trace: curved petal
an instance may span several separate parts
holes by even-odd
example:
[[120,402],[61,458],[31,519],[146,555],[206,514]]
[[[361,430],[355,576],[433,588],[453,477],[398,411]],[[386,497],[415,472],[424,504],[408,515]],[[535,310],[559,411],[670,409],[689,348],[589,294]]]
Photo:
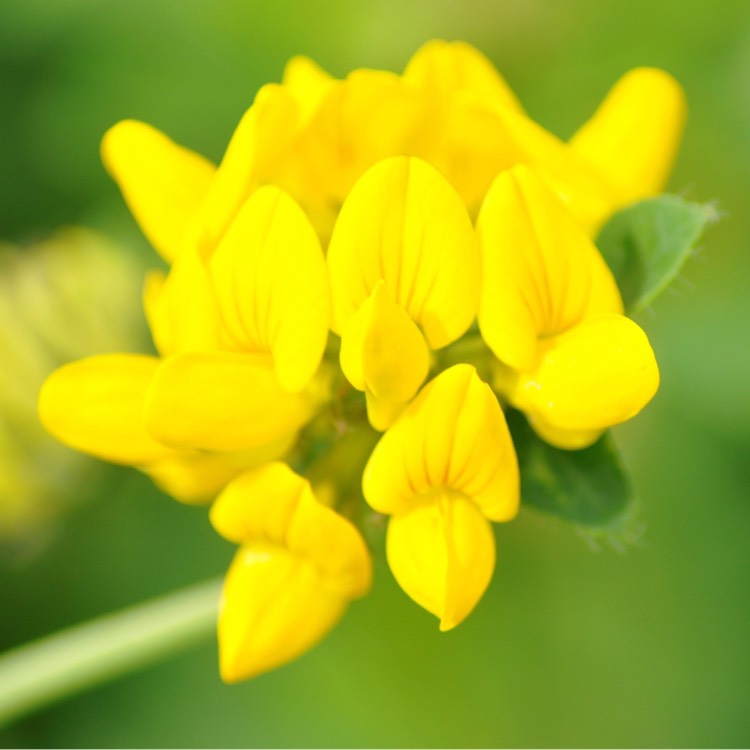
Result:
[[175,261],[167,276],[156,270],[147,275],[144,290],[144,306],[154,342],[161,355],[166,356],[181,352],[213,350],[221,348],[221,331],[218,307],[205,265],[193,248],[186,248]]
[[621,192],[619,203],[623,205],[658,193],[666,183],[680,143],[686,117],[686,103],[683,89],[673,77],[664,71],[653,68],[638,68],[628,72],[615,84],[591,119],[580,128],[570,141],[571,148],[601,171],[609,181],[618,186]]
[[172,454],[172,450],[159,443],[146,431],[143,415],[146,393],[160,363],[156,358],[138,355],[113,354],[91,357],[63,366],[50,375],[42,387],[39,397],[39,416],[44,427],[60,441],[76,449],[112,462],[137,465],[161,459]]
[[[372,400],[404,404],[414,396],[427,376],[430,362],[430,353],[424,338],[416,325],[401,306],[391,300],[382,279],[376,286],[372,294],[349,320],[342,335],[340,358],[342,370],[354,387],[367,392],[370,397],[368,403]],[[385,429],[393,420],[376,418],[372,423],[377,429]],[[380,408],[377,402],[375,406],[378,413],[386,416],[386,412],[398,412],[398,406]]]
[[390,519],[387,534],[387,555],[390,568],[399,584],[412,599],[440,619],[440,631],[450,630],[461,622],[473,609],[485,591],[491,579],[495,563],[495,543],[491,527],[474,503],[460,495],[441,493],[436,496]]
[[[540,420],[549,427],[560,430],[592,433],[590,443],[599,436],[594,433],[630,419],[648,403],[658,389],[659,373],[654,355],[645,333],[632,321],[620,315],[608,315],[580,325],[543,343],[540,347],[534,367],[520,378],[511,398],[514,405]],[[558,443],[566,442],[564,434]]]
[[294,660],[319,642],[342,616],[347,603],[338,593],[327,588],[314,568],[302,559],[262,543],[250,543],[239,550],[225,580],[218,629],[221,677],[225,682],[232,683],[255,676]]
[[324,257],[314,230],[301,208],[285,193],[277,187],[267,186],[255,191],[245,203],[210,259],[210,271],[222,318],[236,348],[246,351],[271,353],[276,376],[283,389],[293,392],[301,390],[309,383],[320,365],[328,335],[330,312],[328,281]]
[[120,188],[127,204],[146,236],[157,251],[169,262],[177,257],[183,245],[187,227],[194,221],[215,174],[215,166],[200,155],[176,144],[160,132],[147,124],[132,120],[125,120],[112,127],[103,137],[101,151],[105,166]]
[[420,327],[431,348],[440,348],[454,341],[467,330],[475,315],[479,288],[479,258],[474,231],[465,208],[447,181],[430,165],[416,158],[396,157],[379,162],[359,180],[347,198],[336,223],[327,256],[332,290],[334,331],[341,333],[350,318],[372,293],[379,281],[384,281],[391,296]]
[[182,502],[193,504],[207,503],[214,499],[228,484],[240,474],[270,461],[278,460],[290,451],[295,441],[295,435],[290,435],[256,449],[237,453],[216,453],[193,451],[183,451],[140,467],[165,493]]
[[233,562],[226,580],[219,625],[220,658],[222,677],[230,682],[252,676],[292,660],[313,646],[337,622],[349,600],[363,595],[370,586],[372,563],[361,535],[348,521],[316,500],[308,482],[281,463],[274,463],[239,477],[225,489],[211,510],[211,522],[220,534],[243,545]]
[[519,477],[516,456],[502,410],[488,385],[479,380],[473,366],[457,365],[443,372],[427,384],[395,423],[380,440],[367,463],[363,477],[363,492],[367,501],[374,509],[384,513],[402,513],[420,502],[420,497],[435,490],[452,490],[471,498],[485,516],[496,521],[506,521],[516,516],[519,504]]
[[622,312],[622,302],[615,282],[599,251],[550,188],[529,167],[519,166],[500,174],[494,182],[484,202],[477,224],[483,263],[482,289],[478,317],[483,339],[503,363],[520,370],[527,370],[533,364],[538,339],[566,331],[584,320],[604,314]]
[[310,394],[290,394],[281,389],[266,356],[222,352],[202,353],[177,354],[167,359],[159,366],[146,397],[145,412],[146,429],[157,439],[175,447],[219,451],[235,451],[254,448],[279,440],[298,431],[314,412],[315,402]]
[[224,537],[237,543],[263,542],[284,549],[311,564],[323,578],[329,588],[348,598],[363,596],[370,586],[371,566],[369,554],[361,535],[351,523],[316,499],[307,480],[298,475],[283,463],[272,463],[253,471],[247,472],[228,485],[212,507],[210,517],[214,528]]
[[522,108],[514,93],[489,60],[473,46],[461,41],[448,42],[441,40],[431,40],[424,44],[410,59],[403,74],[404,80],[426,90],[434,97],[446,105],[451,103],[452,95],[461,91],[468,91],[498,104],[522,112]]
[[247,198],[258,186],[264,184],[284,159],[294,138],[298,133],[299,119],[298,107],[290,92],[280,85],[268,84],[259,89],[253,104],[243,117],[233,135],[205,199],[197,225],[195,243],[202,255],[209,255],[223,235]]

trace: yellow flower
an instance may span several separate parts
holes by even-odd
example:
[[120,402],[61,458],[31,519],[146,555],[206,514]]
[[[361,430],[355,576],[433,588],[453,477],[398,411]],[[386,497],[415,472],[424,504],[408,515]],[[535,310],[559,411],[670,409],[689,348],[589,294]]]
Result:
[[595,246],[548,187],[528,167],[518,167],[498,175],[485,200],[477,224],[483,263],[482,291],[478,319],[483,338],[500,361],[496,385],[514,406],[526,412],[534,429],[546,440],[561,448],[581,448],[594,442],[602,431],[635,415],[655,394],[660,379],[653,352],[643,331],[633,322],[623,316],[621,299],[614,279]]
[[241,545],[225,581],[219,620],[220,670],[225,682],[233,682],[253,676],[287,663],[314,646],[339,620],[351,600],[363,596],[370,587],[371,563],[364,541],[353,525],[317,500],[308,482],[279,462],[236,478],[217,499],[211,510],[211,521],[218,532],[227,539]]
[[315,233],[296,204],[278,188],[268,187],[256,191],[247,201],[207,262],[190,250],[179,254],[167,278],[151,275],[146,288],[146,306],[154,338],[164,358],[135,355],[105,355],[67,365],[49,378],[40,396],[40,416],[51,433],[74,447],[114,462],[132,464],[151,474],[168,492],[185,501],[209,500],[237,472],[288,453],[300,428],[311,418],[320,400],[325,383],[315,378],[326,342],[329,320],[329,295],[324,261]]
[[249,195],[259,186],[272,183],[286,190],[302,206],[318,230],[323,244],[327,243],[340,208],[355,182],[371,167],[390,156],[415,155],[436,167],[456,190],[474,216],[497,173],[521,163],[534,167],[558,192],[581,223],[593,233],[609,215],[622,206],[662,190],[681,138],[685,115],[684,94],[670,74],[651,68],[637,68],[618,81],[593,117],[566,143],[529,119],[506,82],[483,55],[466,43],[435,40],[424,45],[409,61],[402,76],[378,70],[355,70],[344,80],[335,80],[307,58],[295,57],[284,70],[283,83],[264,85],[237,129],[217,170],[202,157],[174,143],[150,126],[130,120],[118,124],[105,137],[102,148],[104,160],[147,237],[164,257],[171,261],[186,246],[205,254],[212,251]]
[[362,488],[367,502],[377,511],[391,515],[387,539],[388,561],[395,578],[410,597],[440,619],[440,630],[450,630],[470,613],[488,586],[496,562],[494,540],[488,521],[508,521],[517,514],[519,503],[519,478],[515,452],[502,410],[490,388],[478,378],[472,366],[457,365],[441,373],[425,387],[378,443],[365,469]]
[[341,367],[351,383],[366,394],[369,418],[376,430],[387,428],[424,382],[429,368],[430,350],[442,348],[456,340],[467,330],[475,316],[479,290],[479,256],[472,224],[458,196],[434,168],[415,158],[399,157],[385,160],[369,170],[353,188],[341,210],[328,251],[333,304],[333,330],[341,335]]
[[316,643],[370,584],[370,559],[359,531],[344,516],[358,519],[365,500],[376,514],[389,515],[386,550],[392,573],[409,596],[439,618],[441,630],[453,628],[473,611],[494,571],[495,544],[491,523],[512,520],[519,508],[519,467],[499,398],[524,412],[539,435],[556,446],[579,449],[639,411],[658,389],[658,370],[648,340],[637,325],[625,317],[616,283],[590,237],[615,209],[660,190],[672,165],[684,118],[683,92],[668,74],[648,68],[630,72],[617,83],[595,114],[567,144],[533,121],[490,61],[466,43],[432,41],[416,52],[402,74],[358,69],[339,81],[302,56],[289,61],[280,84],[264,85],[237,127],[218,167],[141,122],[125,121],[113,127],[102,140],[102,157],[144,233],[171,268],[148,274],[142,299],[158,355],[106,354],[66,365],[48,380],[40,396],[40,415],[51,432],[78,449],[143,470],[176,498],[195,503],[219,495],[210,516],[220,534],[241,545],[226,581],[219,630],[222,676],[230,683],[286,663]]

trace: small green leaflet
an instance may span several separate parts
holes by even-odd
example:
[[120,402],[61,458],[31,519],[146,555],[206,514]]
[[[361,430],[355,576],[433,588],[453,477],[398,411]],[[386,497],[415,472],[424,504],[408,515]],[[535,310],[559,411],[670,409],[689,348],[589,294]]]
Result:
[[627,314],[631,315],[645,308],[672,282],[696,246],[706,225],[716,220],[718,212],[711,206],[688,202],[674,195],[664,195],[635,204],[616,214],[602,230],[597,241],[597,245],[613,273],[621,292]]
[[522,502],[527,506],[562,519],[590,531],[621,532],[632,516],[635,501],[631,485],[610,435],[606,434],[590,447],[582,450],[563,450],[552,447],[537,437],[520,412],[509,409],[506,416],[516,450],[520,469]]

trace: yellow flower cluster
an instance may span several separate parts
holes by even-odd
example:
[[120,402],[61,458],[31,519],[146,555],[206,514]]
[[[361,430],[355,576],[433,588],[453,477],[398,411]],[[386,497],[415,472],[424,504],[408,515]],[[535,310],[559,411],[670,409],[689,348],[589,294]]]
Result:
[[[467,44],[433,41],[416,52],[402,75],[360,69],[337,81],[304,57],[291,60],[280,85],[265,85],[240,123],[218,168],[141,122],[124,121],[105,134],[102,157],[147,237],[172,268],[146,278],[145,307],[158,356],[107,355],[76,362],[54,373],[41,393],[40,412],[49,430],[68,444],[106,459],[139,467],[174,497],[191,503],[216,498],[210,518],[220,534],[241,546],[226,580],[219,627],[221,674],[232,682],[283,664],[313,645],[370,585],[371,559],[361,533],[345,513],[349,494],[361,492],[370,508],[389,517],[386,545],[389,565],[402,588],[450,630],[467,616],[484,593],[494,569],[495,546],[491,523],[512,520],[519,507],[519,470],[501,402],[523,411],[539,436],[560,448],[589,446],[608,428],[636,415],[658,388],[658,369],[645,333],[624,315],[619,291],[591,236],[616,209],[661,190],[676,151],[685,114],[682,90],[666,72],[639,68],[622,77],[590,120],[566,143],[534,123],[488,60]],[[366,465],[336,452],[364,428],[371,437]]]

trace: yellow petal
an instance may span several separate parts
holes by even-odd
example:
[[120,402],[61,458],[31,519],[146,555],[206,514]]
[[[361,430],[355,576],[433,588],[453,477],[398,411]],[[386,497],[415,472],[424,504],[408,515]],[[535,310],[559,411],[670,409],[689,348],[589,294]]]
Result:
[[326,587],[317,571],[307,562],[278,548],[255,542],[242,547],[238,552],[226,578],[220,610],[218,632],[220,652],[220,675],[225,682],[232,683],[252,677],[292,661],[314,646],[336,623],[343,613],[347,602],[340,594]]
[[349,600],[363,595],[369,587],[371,578],[371,561],[362,537],[350,523],[315,498],[308,482],[280,462],[241,475],[225,489],[211,510],[211,522],[220,534],[243,545],[227,575],[219,627],[221,677],[230,682],[252,676],[292,660],[311,647],[335,624]]
[[234,451],[255,448],[278,440],[297,431],[312,416],[315,405],[309,394],[289,394],[280,388],[271,364],[265,356],[222,352],[204,353],[177,354],[165,360],[158,369],[148,392],[145,407],[145,418],[148,431],[159,440],[176,447],[220,451]]
[[471,209],[483,198],[497,174],[516,165],[524,164],[534,168],[555,190],[577,220],[592,235],[616,207],[618,198],[617,192],[597,169],[565,143],[523,114],[467,93],[458,96],[446,119],[446,149],[448,162],[440,167]]
[[529,423],[533,429],[542,440],[555,447],[567,450],[579,450],[590,446],[594,443],[604,434],[604,430],[567,430],[552,426],[536,415],[532,414],[528,418]]
[[449,489],[471,498],[486,517],[496,521],[509,520],[516,515],[519,503],[519,480],[516,456],[502,410],[488,385],[479,380],[472,366],[456,365],[443,372],[427,384],[395,423],[380,440],[366,466],[363,478],[363,492],[368,503],[376,510],[386,513],[401,513],[420,503],[420,497],[437,489]]
[[450,103],[452,95],[460,91],[469,91],[483,98],[493,101],[502,106],[521,111],[522,107],[512,90],[487,58],[475,48],[462,41],[447,42],[440,40],[433,40],[424,44],[413,56],[408,63],[403,76],[406,81],[427,90],[434,96],[446,104]]
[[357,179],[368,169],[382,159],[398,154],[412,153],[418,141],[419,119],[422,114],[421,100],[416,91],[395,74],[383,71],[362,69],[353,71],[344,81],[337,81],[329,85],[310,123],[301,146],[309,186],[325,196],[325,200],[340,205]]
[[328,90],[334,79],[310,58],[301,55],[291,58],[285,67],[282,80],[282,85],[289,90],[299,105],[303,120],[308,120],[317,109]]
[[320,365],[327,339],[330,315],[327,273],[323,253],[313,227],[297,204],[279,188],[268,186],[256,190],[245,203],[216,249],[210,261],[211,274],[223,320],[233,340],[233,347],[245,351],[271,353],[277,379],[284,390],[299,391],[307,385]]
[[[629,419],[639,412],[655,394],[659,383],[659,373],[652,349],[645,334],[633,321],[618,315],[607,315],[577,326],[565,333],[546,341],[541,345],[533,368],[522,376],[511,398],[515,405],[542,421],[545,425],[558,430],[591,432],[600,431]],[[572,447],[562,444],[566,440],[563,435],[558,442],[563,447]]]
[[215,173],[215,167],[201,156],[176,144],[167,137],[147,124],[131,120],[125,120],[112,127],[105,135],[102,142],[102,159],[107,169],[118,184],[130,209],[146,236],[155,248],[166,260],[171,261],[178,255],[184,242],[188,225],[194,220]]
[[478,317],[480,329],[486,343],[503,363],[520,370],[529,369],[534,360],[538,339],[564,332],[584,320],[607,313],[622,312],[622,302],[614,279],[596,247],[549,187],[529,167],[519,166],[500,174],[494,182],[484,202],[477,224],[483,263],[482,289]]
[[144,426],[143,411],[146,393],[160,362],[156,358],[137,355],[114,354],[91,357],[61,367],[48,378],[41,390],[39,398],[39,416],[45,428],[59,440],[76,449],[115,463],[139,464],[157,460],[170,455],[172,451],[159,443],[148,434]]
[[260,89],[251,108],[245,114],[234,133],[203,204],[197,230],[196,245],[204,256],[210,254],[245,201],[255,188],[267,181],[287,153],[298,127],[298,107],[290,92],[280,85],[268,84]]
[[325,580],[328,587],[349,598],[362,596],[369,589],[371,577],[371,562],[364,540],[352,524],[334,511],[317,500],[308,482],[284,464],[276,462],[243,474],[226,487],[212,507],[210,516],[213,526],[222,536],[237,543],[264,542],[286,550],[313,565]]
[[140,467],[165,493],[182,502],[193,504],[205,503],[214,499],[230,481],[245,471],[282,457],[290,451],[295,441],[295,434],[253,450],[236,453],[213,453],[194,451],[183,451]]
[[495,563],[495,544],[491,527],[474,503],[460,495],[445,493],[440,494],[390,518],[387,535],[387,558],[394,576],[405,592],[421,606],[439,618],[441,631],[450,630],[461,622],[473,609],[485,591],[491,579]]
[[332,237],[327,256],[331,283],[335,332],[341,333],[350,318],[371,294],[380,280],[384,281],[391,296],[420,327],[431,349],[443,347],[460,337],[468,328],[475,316],[479,283],[479,259],[474,232],[468,214],[450,185],[433,167],[416,158],[396,157],[381,162],[367,172],[355,185],[342,208]]
[[368,390],[365,392],[366,400],[367,415],[370,425],[377,431],[382,432],[392,425],[403,412],[408,402],[406,401],[392,401],[379,398]]
[[148,321],[156,347],[164,357],[178,352],[212,350],[221,348],[221,332],[219,312],[206,267],[194,249],[186,248],[175,261],[166,278],[160,271],[151,272],[147,277],[144,292],[144,305]]
[[637,68],[627,73],[617,82],[589,121],[570,140],[570,147],[602,172],[609,181],[617,185],[621,192],[619,202],[623,205],[657,193],[663,189],[672,167],[682,135],[686,114],[685,96],[681,87],[673,77],[664,71],[652,68]]
[[345,328],[342,337],[340,356],[342,370],[353,385],[361,391],[368,390],[378,398],[388,401],[405,402],[413,397],[426,378],[429,368],[429,350],[419,329],[403,308],[391,299],[382,280],[377,283],[374,291],[350,319]]

